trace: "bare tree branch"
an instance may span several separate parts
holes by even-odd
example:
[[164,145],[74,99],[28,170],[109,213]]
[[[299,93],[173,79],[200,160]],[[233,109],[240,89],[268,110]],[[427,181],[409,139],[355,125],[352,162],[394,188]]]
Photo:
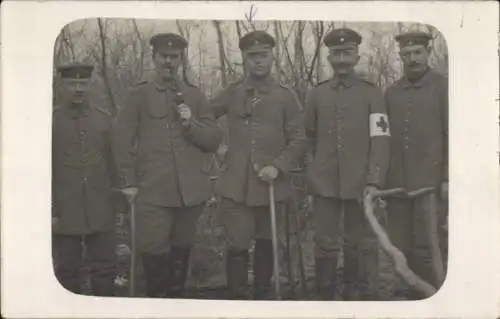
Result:
[[113,118],[117,113],[117,108],[111,87],[109,82],[107,66],[106,60],[106,40],[104,30],[103,22],[101,18],[97,18],[97,20],[101,45],[101,63],[103,79],[106,87],[111,104],[111,111]]

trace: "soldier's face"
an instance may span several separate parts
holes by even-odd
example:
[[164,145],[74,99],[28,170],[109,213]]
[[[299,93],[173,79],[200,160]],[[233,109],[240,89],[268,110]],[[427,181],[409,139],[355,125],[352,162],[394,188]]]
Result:
[[69,101],[74,104],[80,104],[84,102],[86,95],[89,90],[90,84],[90,79],[63,79],[62,84],[64,91],[64,93]]
[[264,77],[268,76],[271,70],[273,61],[273,55],[272,50],[268,49],[258,50],[246,51],[244,54],[244,66],[251,76],[258,77]]
[[179,68],[182,62],[182,50],[168,48],[164,47],[161,47],[156,50],[154,54],[153,59],[157,73],[165,80],[170,80],[176,75]]
[[354,67],[359,61],[359,57],[357,48],[331,48],[329,52],[328,60],[334,70],[335,74],[339,75],[351,73]]
[[405,72],[409,77],[418,75],[422,73],[426,70],[428,66],[429,52],[429,48],[423,45],[414,45],[410,46],[407,46],[400,49],[400,56],[403,63],[404,68]]

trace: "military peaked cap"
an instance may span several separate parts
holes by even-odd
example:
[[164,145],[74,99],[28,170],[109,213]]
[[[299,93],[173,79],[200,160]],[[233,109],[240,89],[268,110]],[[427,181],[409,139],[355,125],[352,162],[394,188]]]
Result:
[[85,79],[91,77],[94,66],[89,64],[77,63],[71,63],[73,64],[69,64],[58,66],[57,69],[58,74],[63,78]]
[[177,34],[171,33],[160,33],[162,34],[157,34],[153,36],[150,40],[150,44],[153,48],[157,48],[161,46],[165,46],[169,48],[182,50],[184,49],[188,46],[188,42],[181,36]]
[[241,38],[239,42],[239,47],[241,51],[246,51],[250,49],[257,48],[273,48],[275,45],[275,41],[273,37],[266,32],[257,30],[259,31],[253,31],[248,33]]
[[338,29],[334,29],[327,34],[324,39],[324,44],[329,47],[357,46],[361,43],[362,39],[361,35],[355,31],[351,29],[347,28],[340,28]]
[[400,47],[403,47],[413,45],[422,45],[427,46],[432,38],[428,33],[417,31],[413,31],[415,32],[409,32],[401,34],[396,36],[395,39],[399,44]]

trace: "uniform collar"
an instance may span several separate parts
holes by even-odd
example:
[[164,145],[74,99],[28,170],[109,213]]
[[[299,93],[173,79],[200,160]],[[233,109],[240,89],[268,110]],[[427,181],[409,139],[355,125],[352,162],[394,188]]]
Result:
[[340,77],[336,75],[335,74],[331,81],[331,86],[334,88],[338,87],[341,84],[345,86],[346,87],[350,87],[357,83],[358,79],[359,80],[358,76],[354,73],[353,73],[348,74],[348,75]]
[[244,81],[245,89],[250,90],[258,89],[259,92],[268,93],[271,91],[273,86],[275,82],[274,78],[271,76],[269,76],[262,80],[257,80],[251,77],[246,77]]
[[166,91],[168,90],[176,92],[177,91],[182,90],[183,86],[183,84],[181,81],[174,79],[170,81],[166,82],[161,80],[157,77],[155,76],[152,82],[153,82],[157,90],[162,91]]
[[403,78],[403,84],[404,88],[417,87],[421,87],[427,84],[430,80],[432,76],[432,72],[430,68],[428,67],[426,71],[420,76],[420,78],[415,81],[410,81],[405,75]]

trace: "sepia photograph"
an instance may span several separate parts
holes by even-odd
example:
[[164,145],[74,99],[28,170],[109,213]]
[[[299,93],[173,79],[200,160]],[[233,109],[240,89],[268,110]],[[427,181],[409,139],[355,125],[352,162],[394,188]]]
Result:
[[73,293],[103,296],[248,300],[416,300],[431,297],[445,280],[447,259],[448,119],[448,55],[445,38],[432,26],[414,23],[322,21],[252,21],[251,11],[247,20],[219,21],[116,19],[96,18],[72,22],[63,28],[54,45],[54,77],[52,215],[54,270],[60,284]]
[[339,318],[496,318],[500,313],[499,151],[498,4],[485,2],[420,2],[252,1],[161,1],[119,2],[9,1],[3,5],[1,24],[1,161],[2,191],[1,286],[2,318]]

